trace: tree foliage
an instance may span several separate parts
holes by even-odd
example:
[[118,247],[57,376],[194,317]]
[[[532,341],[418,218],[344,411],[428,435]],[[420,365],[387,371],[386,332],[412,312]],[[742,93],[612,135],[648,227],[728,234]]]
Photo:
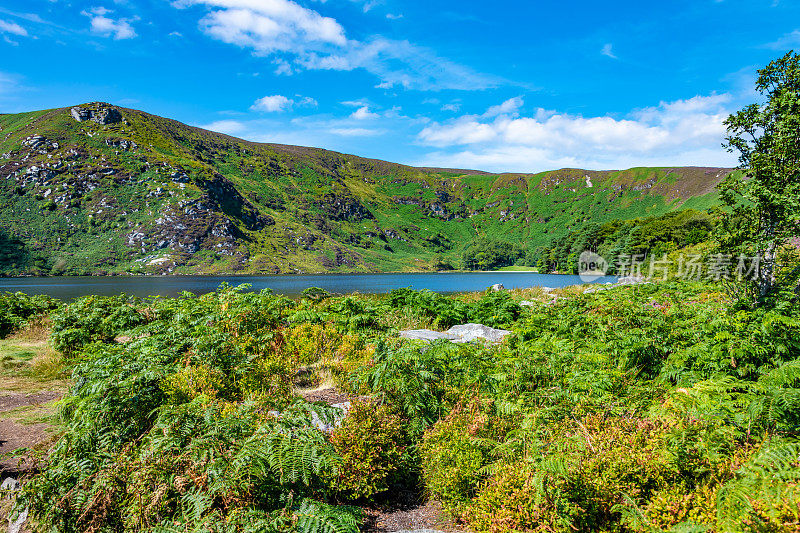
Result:
[[621,256],[636,256],[643,261],[652,258],[661,258],[668,253],[709,240],[712,231],[716,225],[715,217],[708,213],[688,209],[664,215],[624,221],[616,220],[602,224],[588,223],[564,236],[552,240],[550,244],[530,255],[528,260],[542,272],[578,273],[578,261],[581,253],[588,250],[599,254],[609,262],[609,274],[617,273],[617,259]]
[[465,270],[493,270],[501,267],[513,265],[523,254],[523,250],[513,243],[489,240],[479,240],[469,245],[462,254],[463,266]]
[[752,292],[754,301],[763,303],[781,290],[797,291],[797,282],[800,277],[800,266],[796,265],[787,273],[781,273],[778,258],[780,250],[793,238],[800,236],[800,54],[790,52],[758,71],[756,90],[764,99],[763,103],[749,105],[728,117],[725,123],[728,129],[727,146],[730,151],[738,151],[740,164],[745,174],[732,174],[719,186],[723,199],[731,209],[724,219],[720,236],[724,248],[734,253],[760,257],[761,263],[756,278],[746,282],[753,286]]

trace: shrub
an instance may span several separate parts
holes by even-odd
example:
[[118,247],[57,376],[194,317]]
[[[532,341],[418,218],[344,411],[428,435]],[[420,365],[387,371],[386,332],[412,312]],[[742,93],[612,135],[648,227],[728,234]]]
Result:
[[[146,319],[125,299],[87,299],[60,315],[59,332],[76,331],[85,335],[64,345],[81,354],[74,371],[75,385],[63,401],[60,414],[64,434],[43,461],[43,468],[26,483],[18,500],[45,529],[61,531],[281,531],[356,533],[361,519],[358,511],[313,499],[327,489],[324,482],[342,461],[324,434],[313,425],[315,417],[332,423],[335,410],[294,399],[291,393],[292,363],[281,350],[283,326],[292,302],[267,292],[244,294],[224,286],[220,291],[199,298],[188,295],[175,299],[159,299],[148,302]],[[132,340],[125,343],[107,342],[135,322],[140,324],[131,331]]]
[[444,399],[448,385],[444,380],[448,373],[448,364],[460,348],[449,343],[436,343],[425,350],[419,350],[418,346],[411,344],[405,344],[396,349],[390,348],[381,342],[377,346],[371,363],[352,375],[350,384],[355,392],[375,394],[397,408],[409,422],[409,432],[414,439],[419,438],[427,427],[435,423],[442,415],[445,410]]
[[582,510],[574,503],[564,497],[565,483],[563,479],[548,477],[540,466],[527,462],[503,465],[483,487],[480,493],[464,513],[463,518],[475,532],[505,533],[511,531],[519,532],[523,531],[564,532],[577,530],[571,524],[576,522]]
[[468,314],[470,321],[480,323],[492,327],[506,326],[513,323],[520,317],[522,310],[519,304],[515,301],[507,291],[489,291],[478,300],[471,304]]
[[486,476],[483,468],[489,464],[492,444],[480,438],[486,436],[486,426],[489,418],[473,404],[471,409],[456,409],[447,417],[437,423],[427,431],[420,445],[422,475],[426,488],[432,496],[441,501],[444,507],[456,516],[476,493],[479,483]]
[[450,297],[427,290],[416,291],[408,288],[402,288],[391,291],[389,298],[390,306],[394,308],[410,308],[421,318],[428,319],[434,327],[446,329],[454,325],[469,322],[477,322],[494,327],[510,324],[516,320],[521,314],[522,309],[513,299],[510,294],[504,291],[488,292],[476,300],[469,303],[457,298]]
[[672,529],[680,524],[691,524],[697,526],[713,527],[716,523],[716,506],[718,485],[703,484],[692,490],[680,485],[674,485],[656,493],[643,511],[643,516],[647,524],[659,531]]
[[407,446],[407,438],[404,421],[386,404],[379,405],[373,401],[355,401],[341,425],[332,433],[330,441],[340,458],[341,462],[335,475],[328,480],[333,491],[349,499],[369,498],[388,489],[392,481],[397,481],[402,471],[408,469]]
[[118,335],[146,322],[144,313],[139,310],[140,301],[124,295],[111,297],[89,296],[81,298],[65,306],[52,314],[53,327],[52,337],[55,348],[67,356],[74,356],[87,345],[94,342],[108,343],[113,341]]
[[26,326],[29,319],[49,312],[57,308],[58,304],[57,300],[51,298],[46,296],[30,296],[21,292],[5,292],[0,294],[0,340],[16,330]]
[[[618,529],[623,518],[622,510],[631,503],[638,505],[648,502],[655,492],[679,481],[677,469],[667,460],[663,444],[664,425],[647,419],[621,418],[592,415],[577,421],[565,422],[553,428],[547,445],[537,454],[529,455],[523,459],[524,468],[515,462],[502,466],[465,513],[469,523],[477,531],[506,531],[510,530],[533,531],[539,528],[560,531],[610,531]],[[509,500],[502,501],[505,494]]]
[[405,308],[413,310],[418,317],[429,320],[433,326],[446,329],[456,324],[467,322],[468,308],[467,303],[427,290],[416,291],[409,288],[399,288],[391,291],[389,297],[390,306],[394,308]]

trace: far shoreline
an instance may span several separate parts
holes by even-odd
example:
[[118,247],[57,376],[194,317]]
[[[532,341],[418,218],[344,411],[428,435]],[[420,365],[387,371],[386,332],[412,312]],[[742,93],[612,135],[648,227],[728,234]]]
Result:
[[362,271],[346,272],[295,272],[273,273],[168,273],[161,274],[153,273],[134,273],[130,272],[93,274],[37,275],[32,274],[11,276],[0,274],[0,280],[7,279],[59,279],[96,278],[180,278],[195,277],[202,278],[225,277],[267,277],[290,276],[323,276],[327,275],[336,276],[368,275],[431,274],[512,274],[575,275],[558,272],[548,273],[541,273],[535,269],[518,270],[514,269],[488,270],[459,270],[444,270],[380,271],[366,272]]

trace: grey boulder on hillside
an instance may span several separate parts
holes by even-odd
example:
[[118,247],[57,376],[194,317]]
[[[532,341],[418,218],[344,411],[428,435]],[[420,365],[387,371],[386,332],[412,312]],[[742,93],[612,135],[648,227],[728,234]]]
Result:
[[493,344],[501,342],[505,336],[510,335],[511,331],[492,328],[481,324],[471,323],[453,326],[445,332],[439,332],[427,329],[406,330],[400,332],[400,337],[412,340],[420,340],[425,342],[429,342],[442,339],[457,343],[466,343],[481,339],[486,342]]
[[98,109],[94,110],[79,106],[72,107],[70,111],[73,118],[78,122],[82,122],[90,120],[102,125],[112,124],[120,122],[122,119],[122,115],[118,109],[101,105]]

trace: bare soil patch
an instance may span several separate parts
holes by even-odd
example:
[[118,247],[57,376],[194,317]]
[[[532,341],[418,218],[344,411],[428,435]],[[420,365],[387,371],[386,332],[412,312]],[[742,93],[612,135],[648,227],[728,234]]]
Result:
[[8,411],[22,407],[38,405],[60,399],[63,393],[56,391],[44,391],[39,393],[27,394],[14,393],[8,394],[4,394],[0,393],[0,412]]
[[373,504],[363,508],[367,516],[365,524],[362,530],[367,533],[387,533],[404,530],[412,530],[431,529],[448,532],[458,531],[451,520],[444,514],[439,503],[435,501],[428,500],[421,494],[412,490],[404,489],[388,491],[384,497]]
[[334,388],[328,388],[324,389],[307,391],[301,391],[300,394],[307,402],[323,402],[329,404],[341,403],[353,400],[353,398],[347,394],[341,392]]
[[32,469],[34,464],[25,457],[9,457],[5,455],[23,448],[34,448],[53,439],[52,426],[46,422],[41,420],[53,414],[54,408],[52,402],[61,398],[62,393],[58,391],[46,391],[33,394],[12,393],[0,395],[0,479],[10,476],[16,477],[16,474]]

